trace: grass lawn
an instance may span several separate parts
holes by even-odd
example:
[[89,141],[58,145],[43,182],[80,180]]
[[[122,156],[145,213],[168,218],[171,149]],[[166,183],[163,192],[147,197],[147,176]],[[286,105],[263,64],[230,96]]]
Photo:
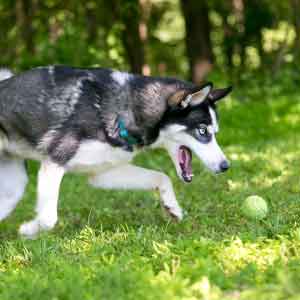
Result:
[[[158,195],[154,192],[108,191],[93,189],[87,185],[85,177],[68,175],[64,179],[60,195],[59,222],[54,231],[42,235],[36,240],[21,240],[17,234],[17,228],[23,221],[32,218],[35,198],[36,175],[38,164],[29,163],[30,181],[25,197],[12,215],[0,225],[0,300],[71,299],[165,299],[225,299],[300,299],[300,96],[296,94],[268,96],[239,103],[234,95],[227,103],[221,104],[221,131],[218,138],[233,166],[225,175],[216,176],[209,173],[194,159],[194,180],[189,186],[180,182],[170,160],[163,151],[153,151],[151,156],[143,154],[136,159],[137,164],[166,172],[172,177],[178,200],[188,214],[181,224],[171,223],[163,217],[158,201]],[[243,200],[250,194],[258,194],[265,198],[269,206],[269,216],[262,221],[252,221],[245,218],[240,209]]]

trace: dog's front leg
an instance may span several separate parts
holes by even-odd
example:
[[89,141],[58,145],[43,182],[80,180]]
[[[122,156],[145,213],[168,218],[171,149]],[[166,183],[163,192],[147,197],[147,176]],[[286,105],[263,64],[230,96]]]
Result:
[[19,231],[21,235],[26,237],[31,238],[35,237],[39,232],[39,231],[52,229],[55,225],[57,221],[57,208],[60,184],[63,177],[65,171],[63,167],[53,162],[48,160],[40,162],[41,164],[38,175],[37,202],[36,213],[37,213],[36,217],[32,220],[26,223],[22,224]]
[[183,215],[180,207],[177,202],[171,181],[168,176],[160,172],[154,171],[131,165],[126,165],[118,167],[109,170],[103,173],[98,174],[90,178],[90,184],[97,187],[108,189],[143,189],[147,190],[154,189],[158,189],[160,193],[162,205],[165,209],[170,215],[178,220],[181,220]]

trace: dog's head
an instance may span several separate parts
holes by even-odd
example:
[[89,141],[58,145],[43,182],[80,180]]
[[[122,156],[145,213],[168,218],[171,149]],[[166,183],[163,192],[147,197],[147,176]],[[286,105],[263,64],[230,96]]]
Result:
[[193,177],[191,163],[193,151],[212,172],[217,173],[226,171],[229,167],[229,163],[219,146],[216,140],[216,135],[219,129],[216,110],[216,102],[222,99],[231,91],[231,87],[220,89],[213,89],[211,84],[209,83],[196,89],[190,90],[183,89],[176,92],[168,99],[168,110],[165,115],[163,122],[163,127],[161,131],[161,139],[163,147],[166,148],[171,158],[175,165],[178,176],[186,182],[190,182]]

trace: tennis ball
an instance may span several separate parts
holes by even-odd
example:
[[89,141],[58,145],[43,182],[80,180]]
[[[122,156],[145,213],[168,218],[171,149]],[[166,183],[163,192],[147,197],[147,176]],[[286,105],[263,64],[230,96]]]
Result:
[[253,195],[246,198],[242,206],[242,211],[245,216],[252,219],[260,220],[266,217],[266,216],[268,212],[268,207],[266,202],[262,197],[255,195]]

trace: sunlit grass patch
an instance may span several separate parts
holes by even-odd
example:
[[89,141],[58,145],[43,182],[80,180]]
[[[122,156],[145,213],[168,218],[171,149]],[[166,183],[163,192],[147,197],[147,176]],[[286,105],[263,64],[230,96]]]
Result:
[[272,266],[275,262],[286,263],[291,259],[300,259],[300,253],[298,249],[300,246],[300,241],[296,239],[291,240],[286,238],[280,238],[274,240],[264,239],[260,239],[255,242],[244,242],[238,238],[235,238],[223,245],[217,255],[220,262],[225,273],[231,274],[239,271],[249,265],[254,265],[258,270],[263,271]]

